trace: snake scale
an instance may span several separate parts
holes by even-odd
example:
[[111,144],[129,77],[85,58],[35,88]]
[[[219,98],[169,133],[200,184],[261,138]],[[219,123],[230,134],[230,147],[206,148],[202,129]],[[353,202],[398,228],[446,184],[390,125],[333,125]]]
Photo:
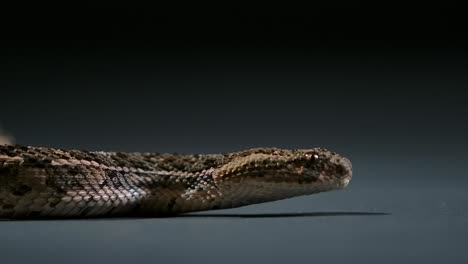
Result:
[[302,149],[256,148],[237,152],[218,154],[179,154],[157,153],[96,152],[15,145],[1,145],[0,150],[0,218],[8,219],[58,218],[124,217],[133,216],[165,216],[198,211],[232,208],[343,188],[347,186],[352,176],[351,162],[338,154],[323,148]]

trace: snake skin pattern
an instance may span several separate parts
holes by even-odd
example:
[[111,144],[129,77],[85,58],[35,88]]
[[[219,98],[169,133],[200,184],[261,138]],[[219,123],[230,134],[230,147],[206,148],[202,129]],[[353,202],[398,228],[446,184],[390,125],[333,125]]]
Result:
[[352,176],[352,167],[349,160],[335,153],[322,148],[289,150],[274,148],[259,148],[231,153],[198,155],[146,153],[93,152],[36,147],[0,145],[0,218],[9,219],[48,218],[78,218],[127,216],[164,216],[197,211],[231,208],[343,188],[347,186]]

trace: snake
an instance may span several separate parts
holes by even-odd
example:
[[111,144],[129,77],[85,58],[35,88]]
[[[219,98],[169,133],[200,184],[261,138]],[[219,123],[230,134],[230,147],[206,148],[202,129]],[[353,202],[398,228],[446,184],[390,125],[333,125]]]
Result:
[[240,151],[215,154],[199,154],[91,151],[17,145],[0,145],[0,219],[75,218],[130,217],[166,217],[193,212],[233,208],[346,188],[352,177],[352,165],[349,159],[325,148],[295,149],[286,149],[271,147],[260,147]]

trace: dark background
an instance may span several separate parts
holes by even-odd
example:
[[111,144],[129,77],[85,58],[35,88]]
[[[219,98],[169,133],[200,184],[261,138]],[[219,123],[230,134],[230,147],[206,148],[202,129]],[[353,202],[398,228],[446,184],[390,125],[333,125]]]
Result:
[[[370,263],[433,262],[466,263],[467,225],[467,142],[468,33],[464,25],[466,16],[455,9],[396,11],[380,8],[371,10],[344,8],[264,9],[262,14],[237,7],[223,8],[215,14],[202,8],[181,10],[158,7],[139,9],[121,7],[54,10],[4,9],[1,17],[0,84],[0,123],[20,144],[91,150],[145,151],[191,153],[209,153],[226,152],[261,146],[288,148],[326,147],[342,154],[353,162],[354,177],[347,190],[212,213],[221,215],[160,219],[19,222],[0,222],[2,263],[77,263],[103,261],[109,263],[143,262],[242,263],[248,261],[278,263],[341,263],[345,261]],[[366,213],[384,213],[388,215],[372,215]]]

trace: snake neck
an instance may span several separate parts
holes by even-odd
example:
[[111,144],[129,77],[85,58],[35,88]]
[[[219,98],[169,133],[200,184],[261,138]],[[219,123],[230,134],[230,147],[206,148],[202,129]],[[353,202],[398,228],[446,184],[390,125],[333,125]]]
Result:
[[216,209],[220,208],[220,199],[223,195],[222,190],[218,187],[213,178],[214,169],[210,168],[199,172],[161,171],[156,175],[150,176],[151,180],[147,181],[148,183],[141,186],[147,191],[147,196],[142,201],[136,212],[145,215],[164,214],[173,214]]

